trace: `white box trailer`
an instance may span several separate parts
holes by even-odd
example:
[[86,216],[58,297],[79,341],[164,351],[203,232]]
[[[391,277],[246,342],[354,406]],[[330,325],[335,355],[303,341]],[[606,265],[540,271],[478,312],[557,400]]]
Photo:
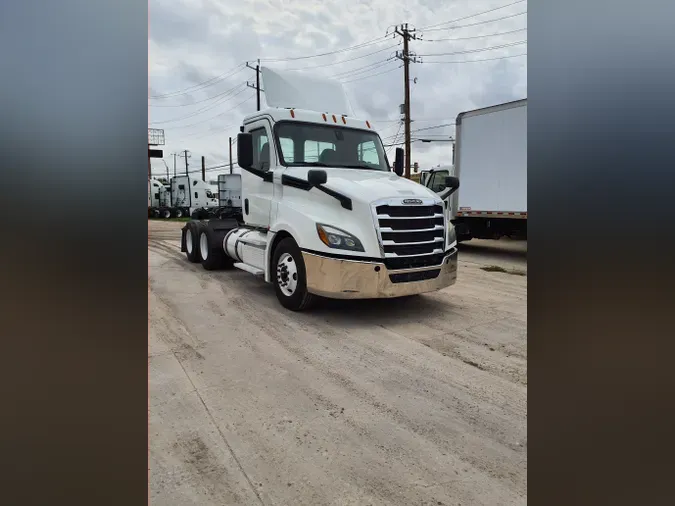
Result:
[[456,120],[456,141],[454,157],[454,167],[444,167],[431,170],[429,175],[422,184],[437,192],[444,190],[443,176],[455,176],[461,179],[461,188],[450,198],[451,216],[460,241],[475,238],[495,239],[506,236],[516,239],[526,239],[527,225],[527,99],[516,101],[460,113]]
[[455,175],[462,179],[461,187],[451,199],[452,215],[458,235],[479,238],[498,238],[502,236],[525,239],[527,227],[527,100],[525,99],[458,114],[456,122]]

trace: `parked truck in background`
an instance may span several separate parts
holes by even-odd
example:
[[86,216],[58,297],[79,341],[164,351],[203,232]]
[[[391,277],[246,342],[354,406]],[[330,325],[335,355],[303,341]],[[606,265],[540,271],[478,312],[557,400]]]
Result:
[[246,116],[237,139],[237,159],[243,173],[225,178],[218,194],[232,204],[230,217],[189,221],[182,230],[181,247],[190,262],[200,262],[206,270],[234,267],[260,277],[273,285],[280,304],[291,310],[305,310],[318,296],[346,299],[400,297],[439,290],[455,283],[457,272],[457,241],[445,202],[459,185],[456,179],[447,179],[448,187],[441,196],[410,180],[400,177],[403,171],[403,151],[398,148],[392,172],[380,137],[368,120],[354,118],[340,83],[262,68],[267,109]]
[[148,216],[160,218],[175,218],[188,217],[197,210],[213,208],[218,206],[218,201],[208,184],[201,179],[188,176],[174,176],[170,181],[168,186],[161,181],[154,178],[148,180]]
[[496,239],[505,236],[515,239],[527,239],[527,99],[497,105],[461,113],[457,116],[456,123],[455,166],[439,166],[430,170],[420,183],[438,193],[445,191],[444,181],[449,175],[461,178],[463,187],[450,198],[451,219],[456,228],[459,242],[473,238]]

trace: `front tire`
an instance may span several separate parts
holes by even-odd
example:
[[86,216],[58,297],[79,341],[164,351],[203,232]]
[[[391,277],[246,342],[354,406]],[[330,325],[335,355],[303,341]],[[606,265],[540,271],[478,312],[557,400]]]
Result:
[[301,311],[309,308],[315,301],[315,296],[307,291],[307,282],[305,264],[300,250],[293,238],[286,238],[281,240],[275,249],[272,264],[272,274],[276,295],[283,307],[292,311]]

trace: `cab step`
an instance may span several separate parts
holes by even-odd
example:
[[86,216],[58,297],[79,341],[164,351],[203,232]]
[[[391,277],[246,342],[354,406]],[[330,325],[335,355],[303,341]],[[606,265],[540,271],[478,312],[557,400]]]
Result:
[[264,277],[264,272],[262,269],[243,263],[234,263],[233,265],[234,267],[244,271],[252,274],[258,277]]

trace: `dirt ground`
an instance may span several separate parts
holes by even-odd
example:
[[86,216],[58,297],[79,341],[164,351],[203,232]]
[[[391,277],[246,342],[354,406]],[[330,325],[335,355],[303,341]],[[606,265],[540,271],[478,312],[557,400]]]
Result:
[[271,286],[243,271],[208,272],[186,260],[179,250],[180,223],[149,221],[149,455],[151,504],[184,506],[189,505],[496,505],[527,504],[527,423],[526,244],[506,241],[472,241],[460,247],[458,283],[440,292],[408,299],[364,301],[327,301],[309,313],[289,313],[278,304]]

